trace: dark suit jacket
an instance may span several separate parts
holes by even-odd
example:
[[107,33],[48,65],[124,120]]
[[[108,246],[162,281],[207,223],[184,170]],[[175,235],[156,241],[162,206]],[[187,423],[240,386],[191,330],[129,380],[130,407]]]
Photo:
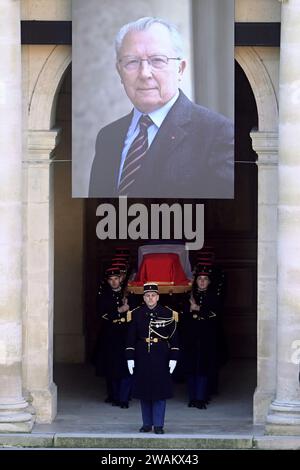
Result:
[[[234,189],[233,165],[234,159],[234,136],[233,123],[223,116],[193,103],[181,92],[181,91],[178,98],[164,120],[145,156],[135,182],[130,188],[128,197],[153,198],[232,198]],[[131,113],[101,129],[97,137],[95,157],[92,165],[89,189],[89,197],[117,197],[117,183],[121,156],[126,136],[132,117]]]

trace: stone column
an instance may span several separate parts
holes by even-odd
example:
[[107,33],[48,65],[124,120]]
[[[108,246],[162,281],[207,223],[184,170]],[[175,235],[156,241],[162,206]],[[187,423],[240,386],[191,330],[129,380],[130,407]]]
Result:
[[33,416],[27,411],[28,404],[22,396],[22,134],[21,63],[20,22],[20,0],[2,0],[0,4],[0,104],[0,155],[1,161],[0,184],[0,351],[0,432],[27,432],[31,430],[33,425]]
[[277,181],[278,149],[278,134],[274,132],[251,132],[252,146],[258,157],[257,163],[258,167],[258,254],[257,291],[258,295],[257,304],[257,385],[254,396],[253,408],[254,424],[265,424],[270,402],[274,399],[276,388],[276,341],[273,340],[276,336],[277,308],[277,207],[278,200]]
[[300,404],[299,369],[299,355],[295,354],[295,345],[299,344],[300,336],[300,154],[299,147],[300,125],[300,31],[300,0],[288,0],[282,4],[281,31],[279,109],[279,147],[278,186],[279,191],[278,212],[278,280],[277,359],[277,375],[276,398],[271,404],[267,421],[266,432],[274,434],[300,434]]
[[28,131],[28,153],[24,168],[24,180],[27,186],[24,192],[25,204],[25,235],[26,257],[24,264],[24,278],[26,282],[24,289],[25,308],[24,325],[25,334],[24,343],[23,375],[24,387],[32,399],[32,403],[35,409],[37,422],[42,423],[51,423],[55,417],[57,410],[57,389],[53,379],[53,337],[54,271],[53,265],[54,257],[54,250],[53,243],[54,239],[53,202],[53,175],[52,154],[58,143],[60,131],[56,128],[48,131]]

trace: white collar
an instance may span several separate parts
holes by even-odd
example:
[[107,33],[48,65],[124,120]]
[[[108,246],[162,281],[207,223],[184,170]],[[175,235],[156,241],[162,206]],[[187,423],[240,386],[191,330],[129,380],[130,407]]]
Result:
[[[164,105],[160,108],[152,112],[147,114],[151,119],[155,125],[159,128],[170,110],[179,96],[179,90],[177,90],[177,93]],[[134,108],[133,115],[132,124],[132,128],[135,130],[138,124],[140,117],[145,113],[143,113],[136,108]]]

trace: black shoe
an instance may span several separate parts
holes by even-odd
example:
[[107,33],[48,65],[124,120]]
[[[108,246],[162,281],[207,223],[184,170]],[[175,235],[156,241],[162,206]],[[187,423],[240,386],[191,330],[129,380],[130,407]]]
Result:
[[120,408],[127,409],[129,408],[128,402],[120,402]]
[[139,430],[139,432],[143,433],[148,432],[150,432],[152,429],[152,427],[148,426],[142,426]]
[[164,434],[164,432],[163,427],[159,426],[159,427],[154,426],[154,430],[155,434]]
[[207,409],[206,405],[204,400],[198,400],[196,406],[199,409]]
[[196,407],[196,401],[195,400],[191,400],[190,402],[189,400],[188,407]]

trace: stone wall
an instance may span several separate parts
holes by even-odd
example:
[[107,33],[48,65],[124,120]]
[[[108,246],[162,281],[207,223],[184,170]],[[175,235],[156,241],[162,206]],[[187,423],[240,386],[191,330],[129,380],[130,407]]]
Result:
[[71,20],[71,0],[21,0],[21,14],[22,20],[57,20],[55,21],[64,20]]
[[279,2],[276,0],[235,0],[235,22],[280,22],[280,11],[281,7]]

